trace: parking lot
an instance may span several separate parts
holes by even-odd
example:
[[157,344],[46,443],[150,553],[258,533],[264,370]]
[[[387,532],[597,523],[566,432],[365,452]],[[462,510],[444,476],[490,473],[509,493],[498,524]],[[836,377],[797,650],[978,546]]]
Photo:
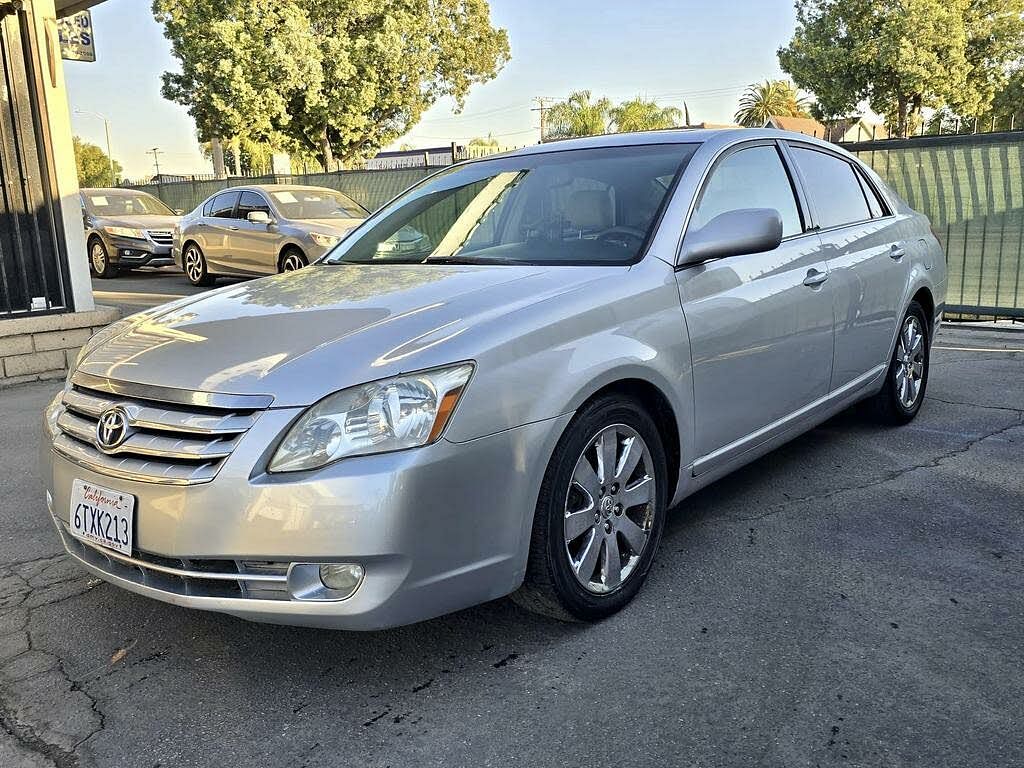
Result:
[[[38,414],[59,385],[54,382],[17,387],[2,393],[0,465],[0,766],[566,766],[604,754],[601,764],[621,766],[1007,766],[1023,764],[1024,538],[1024,332],[946,326],[937,340],[927,398],[917,421],[901,429],[882,428],[848,412],[686,501],[670,518],[657,562],[641,596],[622,613],[596,625],[563,624],[523,612],[505,599],[429,622],[384,632],[360,634],[250,624],[231,617],[193,612],[134,596],[92,578],[65,559],[45,511],[36,465]],[[194,291],[179,272],[97,282],[98,300],[130,311]]]

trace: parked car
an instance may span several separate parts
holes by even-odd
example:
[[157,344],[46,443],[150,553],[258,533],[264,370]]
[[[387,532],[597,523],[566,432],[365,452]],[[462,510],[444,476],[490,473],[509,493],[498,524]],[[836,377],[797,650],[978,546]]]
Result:
[[173,211],[156,197],[138,190],[117,188],[90,188],[79,190],[91,272],[99,278],[113,278],[123,269],[146,266],[163,266],[174,263],[171,256],[172,232],[179,219],[179,212]]
[[[872,170],[838,147],[795,133],[746,129],[625,134],[559,142],[459,165],[434,174],[371,216],[319,263],[308,269],[226,288],[142,312],[102,330],[82,351],[63,390],[46,409],[43,469],[50,511],[68,553],[91,572],[123,588],[168,602],[265,621],[364,629],[414,622],[513,593],[522,604],[561,615],[596,620],[621,608],[637,594],[652,564],[669,509],[697,490],[859,401],[868,399],[885,423],[913,420],[926,393],[931,344],[940,321],[946,286],[945,259],[925,217],[909,208]],[[417,231],[422,249],[380,248],[402,231]]]
[[287,185],[259,185],[229,188],[212,195],[193,211],[185,216],[174,233],[174,258],[193,285],[212,285],[217,276],[260,276],[299,269],[316,260],[368,215],[367,210],[342,193],[324,188]]

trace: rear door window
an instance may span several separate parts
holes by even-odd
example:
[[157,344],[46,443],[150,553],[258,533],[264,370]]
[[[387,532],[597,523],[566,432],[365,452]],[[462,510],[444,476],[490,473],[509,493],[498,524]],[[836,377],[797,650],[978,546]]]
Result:
[[872,218],[879,218],[888,215],[887,208],[877,192],[867,179],[865,175],[862,171],[858,171],[857,175],[868,203]]
[[803,232],[792,183],[776,147],[772,145],[759,145],[740,149],[730,154],[715,167],[704,188],[690,224],[691,229],[701,227],[720,214],[741,209],[766,208],[778,210],[783,222],[783,236],[787,237]]
[[857,173],[851,163],[832,154],[793,145],[792,152],[803,178],[820,227],[827,228],[868,220],[872,215]]
[[238,191],[221,193],[214,198],[210,207],[210,211],[209,216],[217,218],[232,218],[235,205],[239,197]]

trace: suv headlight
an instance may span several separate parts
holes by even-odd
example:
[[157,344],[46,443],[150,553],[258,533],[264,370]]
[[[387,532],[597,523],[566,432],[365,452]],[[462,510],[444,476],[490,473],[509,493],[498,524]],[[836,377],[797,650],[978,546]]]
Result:
[[142,230],[135,228],[116,226],[104,226],[103,228],[109,235],[135,239],[145,239],[145,234]]
[[314,243],[321,247],[331,247],[338,243],[341,237],[336,235],[332,235],[316,232],[311,232],[310,236]]
[[473,363],[460,364],[404,375],[346,389],[328,396],[309,408],[291,427],[277,449],[268,467],[269,472],[287,472],[315,469],[342,458],[401,450],[426,445],[437,440],[444,431],[473,371]]

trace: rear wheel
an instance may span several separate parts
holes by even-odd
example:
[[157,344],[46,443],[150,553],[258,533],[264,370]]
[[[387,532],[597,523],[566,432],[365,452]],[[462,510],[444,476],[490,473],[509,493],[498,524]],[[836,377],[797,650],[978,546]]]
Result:
[[571,423],[555,451],[545,475],[535,515],[527,573],[523,587],[512,598],[525,608],[566,619],[598,620],[621,609],[638,593],[653,561],[663,529],[668,489],[666,460],[658,429],[641,405],[633,400],[612,394],[585,406]]
[[215,277],[209,273],[208,266],[201,249],[194,243],[190,243],[184,248],[183,259],[183,269],[189,282],[194,285],[202,287],[214,285]]
[[279,271],[282,272],[294,271],[302,268],[308,265],[308,261],[303,253],[296,248],[289,248],[282,255],[279,266]]
[[929,328],[923,308],[916,302],[911,302],[899,328],[898,337],[886,376],[885,384],[874,400],[876,414],[882,422],[892,424],[903,424],[912,420],[917,414],[924,398],[928,378],[930,349]]
[[90,260],[90,268],[92,272],[97,278],[108,279],[116,277],[118,273],[118,267],[111,262],[106,248],[102,240],[98,237],[93,237],[89,244]]

